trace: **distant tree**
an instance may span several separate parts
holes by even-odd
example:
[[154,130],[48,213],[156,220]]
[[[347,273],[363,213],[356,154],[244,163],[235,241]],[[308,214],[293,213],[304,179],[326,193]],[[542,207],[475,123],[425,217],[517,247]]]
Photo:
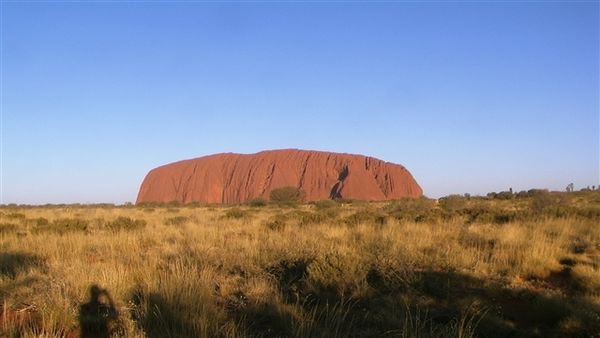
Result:
[[514,197],[511,191],[503,191],[495,195],[496,200],[497,199],[501,199],[506,200],[511,199]]
[[534,196],[544,194],[548,192],[548,190],[546,189],[531,189],[527,191],[527,192],[529,196]]
[[573,183],[569,183],[571,184],[567,185],[566,190],[568,192],[573,192],[574,190],[574,185]]

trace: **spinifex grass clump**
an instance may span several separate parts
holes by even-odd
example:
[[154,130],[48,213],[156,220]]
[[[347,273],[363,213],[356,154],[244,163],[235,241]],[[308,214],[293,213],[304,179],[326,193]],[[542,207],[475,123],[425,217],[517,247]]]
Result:
[[110,230],[116,231],[125,230],[130,231],[137,230],[141,229],[145,227],[147,223],[144,219],[134,219],[129,217],[119,216],[114,220],[106,223],[106,228]]

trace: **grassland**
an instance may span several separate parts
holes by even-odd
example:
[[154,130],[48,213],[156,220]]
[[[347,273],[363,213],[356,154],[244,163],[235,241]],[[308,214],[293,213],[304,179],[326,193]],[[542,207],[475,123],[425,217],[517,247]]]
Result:
[[89,336],[164,337],[536,337],[600,337],[600,191],[568,193],[536,193],[491,199],[453,196],[440,201],[412,199],[383,203],[343,203],[328,201],[302,205],[182,206],[5,206],[0,209],[0,337],[68,337]]

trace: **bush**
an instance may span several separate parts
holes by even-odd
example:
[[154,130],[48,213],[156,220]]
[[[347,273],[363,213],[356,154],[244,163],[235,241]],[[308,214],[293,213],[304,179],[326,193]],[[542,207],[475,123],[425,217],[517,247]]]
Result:
[[45,226],[49,224],[49,223],[48,219],[41,217],[40,217],[36,219],[35,218],[35,222],[36,226]]
[[319,210],[328,209],[338,207],[339,205],[340,204],[333,200],[320,200],[312,203],[318,211]]
[[495,196],[496,199],[507,200],[511,199],[514,197],[512,192],[508,191],[503,191],[499,193]]
[[389,215],[399,220],[407,221],[424,222],[426,221],[437,222],[441,216],[439,210],[435,210],[435,202],[430,199],[422,197],[423,198],[404,198],[393,202],[385,208],[387,209]]
[[36,224],[35,231],[47,231],[54,232],[59,234],[63,234],[68,232],[83,231],[83,232],[88,231],[89,221],[84,219],[78,218],[62,218],[54,220],[52,223],[49,223],[42,221]]
[[250,215],[248,211],[247,210],[243,210],[239,208],[235,207],[228,209],[223,217],[223,218],[232,219],[237,219],[248,218]]
[[550,192],[546,189],[531,189],[527,191],[528,196],[534,197],[533,196],[541,195],[549,193]]
[[113,221],[106,224],[106,228],[112,230],[116,231],[125,230],[129,231],[144,228],[146,225],[146,221],[144,220],[133,219],[129,217],[120,216]]
[[16,224],[10,223],[0,223],[0,234],[10,233],[12,232],[16,232],[18,228]]
[[271,191],[270,195],[270,199],[275,202],[285,204],[289,204],[298,203],[303,201],[305,197],[305,193],[300,189],[292,186],[287,186],[289,187],[284,187],[275,189]]
[[284,230],[287,224],[288,217],[285,215],[279,214],[272,217],[267,221],[265,222],[265,226],[271,230],[276,231],[280,231]]
[[325,212],[318,212],[314,213],[310,212],[301,212],[299,215],[299,225],[303,226],[306,225],[315,224],[319,224],[331,219],[338,215],[336,214],[338,213],[331,213],[327,211],[323,211]]
[[261,198],[255,198],[251,200],[247,203],[252,207],[263,207],[267,205],[267,201],[265,199]]
[[362,223],[366,224],[379,225],[384,225],[386,222],[386,216],[377,212],[369,210],[361,210],[349,216],[344,219],[344,223],[350,226],[354,226],[358,225]]
[[467,204],[466,202],[466,198],[462,196],[458,195],[450,195],[439,199],[439,203],[444,210],[448,211],[453,213],[460,212],[465,208]]
[[183,216],[177,216],[175,217],[167,218],[165,222],[166,225],[173,225],[177,226],[182,225],[186,223],[190,220],[189,217]]
[[27,217],[24,214],[20,213],[11,213],[5,216],[9,219],[24,219]]
[[540,212],[544,211],[557,205],[557,198],[548,192],[541,193],[535,194],[531,202],[531,207],[533,211]]

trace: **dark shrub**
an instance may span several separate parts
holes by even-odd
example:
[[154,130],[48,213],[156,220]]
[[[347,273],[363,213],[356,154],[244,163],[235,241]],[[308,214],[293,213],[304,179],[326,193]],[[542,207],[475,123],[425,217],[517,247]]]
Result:
[[439,199],[439,203],[441,207],[445,210],[450,212],[455,213],[462,211],[466,206],[467,205],[466,198],[462,196],[458,195],[450,195]]
[[531,209],[536,212],[547,211],[558,208],[562,207],[566,207],[570,206],[571,202],[571,198],[568,194],[564,193],[557,193],[545,192],[535,194],[532,200],[531,205]]
[[127,231],[141,229],[146,226],[146,221],[144,220],[133,219],[129,217],[120,216],[113,221],[106,224],[106,228],[114,231],[127,230]]
[[375,225],[384,225],[386,222],[386,216],[380,213],[370,210],[361,210],[349,216],[344,219],[344,223],[350,226],[355,226],[362,223],[370,224]]
[[512,199],[514,196],[512,192],[508,191],[503,191],[495,195],[496,200],[497,199],[506,200]]
[[243,210],[239,208],[235,207],[228,209],[223,217],[223,218],[232,219],[239,219],[246,218],[250,217],[250,213],[246,210]]
[[49,224],[49,223],[48,219],[41,217],[36,219],[35,220],[36,226],[45,226]]
[[539,195],[541,195],[549,193],[550,192],[546,189],[531,189],[527,191],[527,194],[531,197]]
[[24,219],[27,217],[24,214],[20,213],[11,213],[5,216],[8,218],[11,219]]
[[252,207],[263,207],[267,205],[267,201],[265,199],[261,198],[255,198],[251,200],[247,203]]
[[16,224],[10,223],[0,223],[0,234],[10,233],[12,232],[16,232],[18,228]]
[[503,224],[511,222],[516,219],[516,214],[513,212],[501,212],[494,215],[494,222],[498,224]]
[[270,195],[270,199],[275,202],[285,204],[289,204],[298,203],[303,201],[305,197],[305,193],[300,189],[292,186],[287,186],[289,187],[284,187],[275,189],[271,191]]
[[439,210],[435,210],[435,200],[424,198],[404,198],[393,202],[385,208],[390,216],[400,220],[407,221],[425,222],[428,221],[437,222],[441,216]]
[[325,211],[314,212],[316,213],[307,212],[303,212],[299,213],[299,225],[319,224],[336,217],[337,213],[332,210],[323,210]]
[[328,209],[338,207],[339,205],[339,203],[333,200],[321,200],[312,203],[318,211],[319,210]]
[[529,197],[529,193],[528,192],[523,190],[524,191],[520,191],[516,194],[516,198],[525,198]]
[[35,231],[48,231],[63,234],[68,232],[83,231],[88,231],[89,222],[88,220],[77,218],[62,218],[54,220],[52,223],[46,223],[45,225],[43,221],[37,226],[36,225]]
[[175,216],[177,217],[173,217],[166,219],[165,223],[168,225],[176,225],[174,226],[182,225],[186,223],[190,220],[189,217],[183,216]]
[[288,219],[287,215],[277,214],[269,219],[269,220],[265,222],[265,226],[269,229],[275,231],[281,231],[286,227]]

